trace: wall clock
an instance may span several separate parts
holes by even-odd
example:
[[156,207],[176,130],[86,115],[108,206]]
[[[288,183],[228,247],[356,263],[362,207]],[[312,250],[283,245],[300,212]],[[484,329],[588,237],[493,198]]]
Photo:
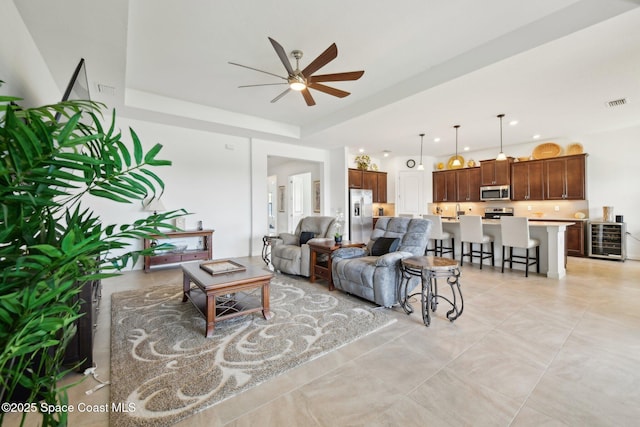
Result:
[[407,160],[406,164],[408,168],[412,168],[414,167],[416,163],[415,164],[415,160],[411,159]]

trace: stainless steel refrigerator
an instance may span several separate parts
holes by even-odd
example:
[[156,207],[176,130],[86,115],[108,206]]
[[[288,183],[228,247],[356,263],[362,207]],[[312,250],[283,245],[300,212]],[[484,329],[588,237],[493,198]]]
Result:
[[356,242],[361,242],[366,243],[369,241],[373,226],[373,199],[372,190],[350,189],[349,192],[349,240]]

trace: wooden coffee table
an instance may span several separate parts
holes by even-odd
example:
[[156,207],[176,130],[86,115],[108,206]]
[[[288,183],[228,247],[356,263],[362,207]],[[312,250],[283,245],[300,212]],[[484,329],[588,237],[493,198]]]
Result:
[[[269,308],[269,286],[273,273],[261,267],[241,265],[246,268],[242,271],[212,274],[200,268],[200,262],[182,264],[183,276],[183,302],[190,300],[206,319],[206,337],[211,337],[217,321],[251,313],[261,311],[265,319],[269,320],[273,315]],[[191,283],[195,284],[202,293],[198,292],[192,293]],[[235,263],[240,264],[237,260],[228,260]],[[261,295],[257,296],[259,290]]]
[[[363,247],[367,244],[359,242],[354,242],[343,240],[341,244],[336,244],[334,239],[321,240],[309,241],[308,243],[310,250],[310,282],[315,282],[317,276],[328,281],[328,289],[331,291],[335,290],[332,278],[332,261],[331,256],[332,252],[340,248],[353,247]],[[328,254],[328,259],[325,265],[318,263],[318,254]]]

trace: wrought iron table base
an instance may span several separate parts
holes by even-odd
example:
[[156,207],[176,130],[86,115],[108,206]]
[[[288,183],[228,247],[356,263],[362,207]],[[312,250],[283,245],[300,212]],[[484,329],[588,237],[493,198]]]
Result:
[[[440,298],[450,304],[452,308],[446,313],[446,317],[452,322],[456,320],[462,314],[464,307],[464,303],[459,281],[460,273],[457,263],[449,268],[445,267],[432,268],[424,264],[427,258],[434,259],[438,257],[413,257],[403,261],[401,264],[402,278],[398,291],[398,299],[402,307],[407,314],[411,314],[414,310],[409,302],[409,298],[419,295],[421,296],[421,304],[423,321],[425,326],[429,326],[431,322],[431,312],[436,312]],[[452,292],[452,298],[450,299],[442,295],[438,294],[438,278],[445,278]],[[420,277],[421,281],[421,292],[410,294],[409,286],[411,277]],[[415,264],[411,262],[418,258],[423,258],[420,263]]]

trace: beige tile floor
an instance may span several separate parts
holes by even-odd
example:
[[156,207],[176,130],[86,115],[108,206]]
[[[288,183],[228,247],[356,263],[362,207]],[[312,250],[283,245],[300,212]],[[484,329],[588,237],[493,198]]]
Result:
[[[461,279],[465,301],[464,313],[454,324],[445,319],[442,306],[429,328],[424,327],[418,314],[408,316],[399,308],[388,311],[399,321],[360,340],[297,368],[183,421],[179,426],[280,426],[284,425],[321,426],[367,425],[442,426],[629,426],[640,423],[640,261],[620,262],[569,257],[566,278],[555,280],[533,274],[527,280],[521,272],[506,272],[464,264]],[[148,274],[134,271],[104,282],[95,353],[100,378],[109,379],[110,296],[113,292],[170,283],[181,284],[180,269],[161,269]],[[97,384],[91,377],[69,391],[70,403],[105,404],[109,398],[108,386],[88,396],[84,392]],[[70,426],[108,426],[108,413],[82,414],[70,414]],[[71,375],[66,382],[77,380],[78,375]],[[257,256],[251,262],[262,262]]]

